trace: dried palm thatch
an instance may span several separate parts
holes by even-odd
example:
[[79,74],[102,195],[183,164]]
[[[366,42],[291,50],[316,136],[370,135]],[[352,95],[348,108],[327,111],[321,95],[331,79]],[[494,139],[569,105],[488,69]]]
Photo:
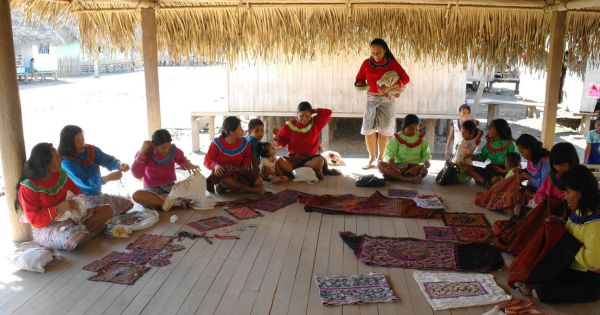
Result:
[[36,44],[48,44],[56,46],[64,44],[65,40],[56,30],[43,25],[36,25],[36,26],[25,24],[18,15],[13,14],[12,19],[13,42],[17,48],[24,48]]
[[[429,59],[464,64],[470,58],[491,65],[517,64],[539,69],[545,69],[550,17],[543,9],[543,4],[524,9],[516,6],[500,7],[438,5],[444,1],[434,0],[432,5],[390,5],[395,1],[360,1],[360,5],[321,5],[317,3],[292,5],[256,4],[254,0],[252,4],[237,5],[243,1],[226,1],[220,2],[195,0],[181,1],[162,0],[155,3],[159,49],[168,51],[170,55],[203,56],[212,61],[265,60],[308,59],[317,54],[367,54],[368,42],[375,37],[385,38],[399,58]],[[140,12],[130,0],[117,0],[13,0],[12,7],[21,10],[31,19],[47,19],[57,24],[77,18],[84,47],[93,50],[100,46],[126,49],[135,47],[135,33],[140,24]],[[589,56],[596,62],[600,62],[600,11],[590,9],[586,11],[568,11],[566,44],[570,51],[568,65],[570,69],[582,74]],[[526,1],[504,1],[509,5]],[[132,1],[136,3],[155,4],[148,1]]]

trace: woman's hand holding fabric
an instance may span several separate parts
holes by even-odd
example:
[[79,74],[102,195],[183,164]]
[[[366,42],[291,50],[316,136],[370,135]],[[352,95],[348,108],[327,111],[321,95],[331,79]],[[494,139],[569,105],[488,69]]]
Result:
[[58,216],[67,211],[74,210],[72,209],[77,209],[78,206],[76,201],[72,200],[64,200],[55,206],[56,211]]
[[226,168],[224,166],[217,164],[216,166],[215,164],[214,174],[219,177],[225,174]]

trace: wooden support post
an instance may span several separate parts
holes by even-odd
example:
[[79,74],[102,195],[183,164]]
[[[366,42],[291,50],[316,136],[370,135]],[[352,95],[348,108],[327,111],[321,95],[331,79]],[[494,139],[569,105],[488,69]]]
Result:
[[17,79],[11,18],[10,1],[6,0],[0,0],[0,48],[0,95],[0,157],[6,194],[6,213],[2,213],[2,220],[8,220],[12,235],[12,240],[18,242],[31,240],[31,229],[29,225],[20,223],[13,204],[16,196],[15,188],[20,178],[26,155],[24,141],[21,109],[18,84]]
[[499,105],[491,103],[489,105],[488,103],[487,119],[487,123],[488,127],[492,120],[494,120],[499,114]]
[[209,141],[211,141],[214,139],[215,135],[215,116],[209,116],[209,124],[208,129],[209,137]]
[[329,135],[330,127],[328,123],[322,130],[321,133],[321,144],[325,150],[328,150],[329,146],[329,140],[330,142]]
[[268,142],[272,142],[273,141],[272,128],[275,127],[275,117],[270,116],[266,118],[265,125],[265,136]]
[[558,88],[560,84],[560,79],[564,55],[567,11],[561,11],[559,12],[552,12],[551,18],[550,49],[547,59],[547,77],[545,99],[544,111],[542,129],[542,141],[545,148],[550,149],[554,145],[556,122],[557,106],[560,92]]
[[426,138],[429,144],[430,150],[432,154],[435,152],[435,133],[436,119],[427,119],[426,122]]
[[192,152],[197,153],[201,152],[200,151],[200,141],[199,136],[200,138],[200,118],[192,115],[191,120],[191,130],[192,148]]
[[157,129],[161,129],[161,119],[160,100],[159,89],[158,66],[156,23],[155,8],[141,8],[141,18],[142,40],[146,93],[148,132],[149,136]]

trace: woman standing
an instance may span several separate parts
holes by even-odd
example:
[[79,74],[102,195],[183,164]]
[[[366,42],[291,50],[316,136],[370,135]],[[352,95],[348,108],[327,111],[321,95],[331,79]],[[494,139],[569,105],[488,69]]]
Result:
[[[365,135],[365,140],[369,156],[369,163],[362,168],[367,169],[376,167],[375,161],[376,153],[376,148],[378,148],[378,160],[383,161],[385,149],[390,136],[393,136],[395,132],[395,119],[394,98],[398,96],[392,92],[402,88],[411,80],[402,67],[397,61],[384,40],[380,38],[375,38],[370,42],[371,57],[365,60],[362,64],[356,78],[355,87],[364,87],[368,85],[367,106],[363,119],[361,134]],[[397,76],[397,81],[390,85],[378,83],[385,76]]]

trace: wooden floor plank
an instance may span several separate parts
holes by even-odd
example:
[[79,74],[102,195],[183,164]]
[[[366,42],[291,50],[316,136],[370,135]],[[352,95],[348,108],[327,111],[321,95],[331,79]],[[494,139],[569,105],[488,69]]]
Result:
[[[250,248],[245,252],[240,264],[221,299],[216,311],[215,314],[232,314],[237,304],[237,301],[240,296],[246,282],[258,258],[258,256],[263,250],[265,246],[272,247],[274,243],[268,241],[274,239],[279,234],[284,223],[287,212],[283,211],[279,211],[272,216],[274,220],[270,221],[265,221],[263,226],[266,230],[265,233],[265,237],[260,240],[260,245],[257,237],[253,240],[255,247]],[[248,307],[247,310],[250,311],[252,307]]]
[[[493,305],[456,309],[438,312],[433,311],[413,278],[413,270],[369,266],[359,263],[351,249],[343,243],[339,235],[342,230],[361,234],[424,238],[423,226],[443,226],[442,220],[333,215],[304,212],[302,204],[295,203],[275,213],[266,213],[264,218],[256,219],[258,226],[243,232],[240,241],[218,240],[211,246],[203,240],[183,240],[186,250],[173,256],[171,265],[160,268],[153,268],[133,286],[87,281],[91,273],[80,268],[114,250],[122,250],[133,239],[111,240],[99,237],[77,251],[64,254],[64,259],[48,265],[45,275],[13,270],[0,274],[0,314],[103,314],[176,314],[333,314],[430,314],[477,315],[491,309]],[[315,275],[350,275],[372,271],[385,274],[399,299],[397,303],[384,303],[367,305],[321,306],[314,280]],[[473,203],[474,194],[483,188],[470,184],[464,185],[438,186],[430,175],[421,184],[391,183],[379,190],[386,192],[388,188],[416,189],[423,193],[434,193],[443,196],[447,211],[460,212],[484,213],[491,223],[508,216],[480,208]],[[377,188],[357,188],[353,177],[327,176],[325,180],[313,185],[294,182],[278,185],[266,185],[268,191],[294,189],[310,193],[335,195],[353,193],[359,196],[370,196]],[[224,213],[221,208],[209,211],[188,211],[161,213],[161,221],[150,229],[137,233],[133,237],[146,233],[171,234],[182,227],[188,221]],[[600,314],[600,302],[541,306],[553,314]],[[517,293],[506,285],[506,267],[493,273],[499,285],[512,294]],[[176,224],[168,223],[168,217],[175,212],[181,217]],[[512,257],[504,254],[506,265],[510,264]],[[352,172],[341,168],[346,173]]]
[[314,277],[319,276],[324,276],[328,275],[328,269],[330,246],[332,234],[333,216],[324,214],[322,218],[321,224],[319,232],[314,264],[310,281],[310,290],[308,294],[308,305],[306,314],[316,315],[325,313],[325,307],[321,304]]
[[303,212],[299,216],[298,224],[293,227],[294,233],[288,249],[281,273],[277,283],[276,291],[273,300],[270,312],[270,314],[286,314],[288,309],[289,304],[301,252],[303,242],[306,234],[309,217],[308,213]]

